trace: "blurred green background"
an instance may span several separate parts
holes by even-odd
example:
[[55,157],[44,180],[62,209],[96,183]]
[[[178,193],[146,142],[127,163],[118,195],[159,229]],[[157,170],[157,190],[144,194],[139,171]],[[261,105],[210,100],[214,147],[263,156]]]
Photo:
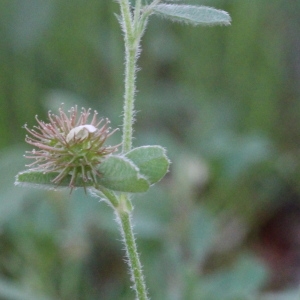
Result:
[[[300,2],[279,0],[267,1],[239,1],[211,0],[200,3],[229,11],[233,21],[230,27],[201,28],[172,23],[152,16],[142,44],[143,48],[139,63],[136,125],[134,145],[157,144],[167,147],[172,163],[170,172],[165,179],[145,194],[135,196],[134,223],[145,274],[152,299],[182,300],[299,299],[298,288],[300,281],[300,199],[299,146],[300,124]],[[55,113],[63,101],[65,109],[74,105],[89,107],[112,120],[112,127],[121,127],[124,64],[122,35],[114,13],[120,13],[116,1],[104,0],[1,0],[0,5],[0,208],[0,299],[60,300],[133,299],[134,295],[129,283],[123,248],[112,211],[104,204],[80,191],[69,193],[36,190],[14,187],[14,177],[27,162],[23,155],[26,149],[24,124],[35,125],[35,115],[45,120],[49,109]],[[110,143],[120,142],[120,133]]]

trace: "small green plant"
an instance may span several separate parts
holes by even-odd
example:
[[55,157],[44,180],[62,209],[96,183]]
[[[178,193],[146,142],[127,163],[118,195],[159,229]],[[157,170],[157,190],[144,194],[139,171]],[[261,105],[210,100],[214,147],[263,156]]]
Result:
[[[93,195],[102,199],[114,210],[122,235],[134,290],[136,294],[136,299],[142,300],[149,299],[135,240],[132,228],[132,194],[145,192],[154,184],[162,179],[169,169],[169,160],[163,147],[159,146],[144,146],[136,148],[132,148],[133,126],[135,115],[134,104],[136,89],[137,60],[141,51],[140,43],[150,16],[154,14],[176,21],[194,25],[230,25],[230,17],[226,12],[209,7],[175,4],[171,1],[154,0],[150,4],[137,0],[133,4],[128,0],[118,0],[121,14],[117,16],[124,34],[125,52],[125,90],[124,99],[122,141],[118,146],[105,146],[106,140],[115,132],[108,127],[109,119],[98,119],[96,110],[92,116],[90,110],[83,109],[79,115],[77,107],[73,107],[66,113],[61,106],[58,116],[49,112],[47,124],[36,117],[38,125],[32,129],[25,127],[29,134],[26,138],[26,142],[35,147],[31,150],[24,156],[34,161],[28,165],[29,169],[18,174],[16,180],[16,184],[53,189],[66,188],[74,189],[82,187]],[[116,152],[121,148],[120,154]]]

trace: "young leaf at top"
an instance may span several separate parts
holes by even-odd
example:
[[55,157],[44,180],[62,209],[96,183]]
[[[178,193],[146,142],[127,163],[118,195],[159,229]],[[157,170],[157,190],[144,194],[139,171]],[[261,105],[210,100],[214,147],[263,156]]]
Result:
[[231,19],[228,13],[224,11],[209,7],[203,6],[182,5],[174,4],[159,4],[153,7],[154,13],[175,21],[187,23],[187,24],[208,26],[219,25],[230,25]]
[[167,172],[169,167],[170,162],[166,155],[166,152],[164,148],[160,146],[143,146],[134,149],[127,153],[126,152],[126,157],[130,159],[139,169],[139,172],[146,177],[150,184],[154,184],[163,178]]

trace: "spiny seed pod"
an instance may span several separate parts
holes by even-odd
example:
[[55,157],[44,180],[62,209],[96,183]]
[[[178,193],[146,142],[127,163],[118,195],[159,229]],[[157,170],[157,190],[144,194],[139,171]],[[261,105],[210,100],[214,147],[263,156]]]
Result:
[[59,109],[59,115],[52,114],[49,110],[48,117],[50,123],[41,122],[36,115],[37,125],[32,129],[28,129],[27,125],[24,126],[30,135],[25,137],[25,141],[36,148],[31,151],[27,151],[25,157],[27,158],[34,159],[34,162],[26,166],[34,170],[41,171],[45,173],[53,172],[57,172],[57,176],[53,179],[53,183],[58,185],[65,177],[71,175],[69,186],[72,190],[76,184],[76,179],[80,176],[84,182],[91,181],[96,184],[97,182],[97,177],[102,176],[96,168],[106,156],[116,151],[119,145],[113,146],[104,146],[106,139],[112,135],[116,130],[110,131],[108,119],[101,119],[97,121],[98,114],[95,110],[91,121],[89,121],[90,111],[83,108],[79,116],[76,105],[69,110],[69,116],[64,112],[62,108]]

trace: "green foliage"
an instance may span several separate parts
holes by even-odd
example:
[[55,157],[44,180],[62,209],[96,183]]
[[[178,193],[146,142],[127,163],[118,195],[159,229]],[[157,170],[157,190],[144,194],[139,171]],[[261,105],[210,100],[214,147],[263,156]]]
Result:
[[[99,172],[101,172],[102,176],[98,181],[100,185],[113,190],[133,193],[136,192],[144,192],[149,189],[149,184],[146,179],[140,175],[138,169],[132,162],[121,157],[111,156],[102,162],[99,168]],[[60,183],[59,185],[54,185],[53,180],[57,175],[55,172],[47,173],[40,171],[33,171],[29,170],[24,172],[19,173],[16,178],[16,184],[22,186],[26,186],[30,187],[52,189],[56,190],[60,188],[65,188],[69,186],[71,175],[67,175]],[[77,187],[91,187],[95,185],[92,181],[83,182],[82,178],[78,178],[75,183]]]
[[121,157],[116,157],[112,156],[107,159],[105,163],[100,165],[99,170],[103,175],[99,182],[99,183],[107,188],[118,191],[129,192],[145,192],[149,188],[149,184],[146,179],[140,175],[138,169],[132,162]]
[[169,160],[166,154],[166,150],[159,146],[144,146],[135,148],[129,152],[124,155],[138,167],[139,171],[147,180],[151,185],[161,180],[167,172],[169,168]]
[[156,14],[161,15],[174,21],[182,22],[193,25],[211,26],[216,25],[230,25],[231,19],[227,12],[208,7],[202,6],[181,5],[173,4],[159,4],[155,5],[153,9]]
[[[101,176],[98,180],[99,185],[111,190],[123,192],[135,193],[139,193],[147,191],[151,185],[162,179],[167,172],[169,167],[169,161],[163,148],[159,146],[144,146],[132,150],[124,156],[110,156],[107,158],[99,165],[98,170]],[[71,179],[71,175],[66,175],[58,186],[53,183],[53,179],[59,174],[55,172],[46,173],[41,171],[27,170],[29,171],[20,172],[16,177],[16,185],[40,188],[52,189],[56,190],[60,188],[68,187]],[[84,181],[81,177],[77,177],[74,187],[90,187],[94,186],[93,181]]]

